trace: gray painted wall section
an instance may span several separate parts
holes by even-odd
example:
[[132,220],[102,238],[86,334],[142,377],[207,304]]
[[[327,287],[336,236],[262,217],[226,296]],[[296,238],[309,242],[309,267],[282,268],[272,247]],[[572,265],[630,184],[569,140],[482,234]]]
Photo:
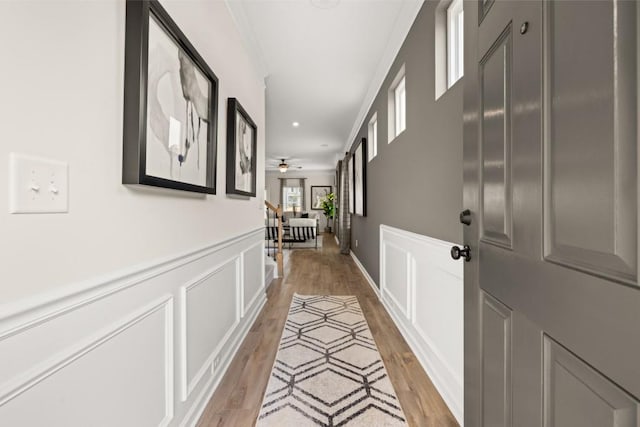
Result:
[[[367,217],[352,216],[352,250],[379,286],[379,226],[383,224],[459,244],[462,240],[462,229],[457,217],[462,208],[462,140],[463,136],[462,117],[463,91],[462,79],[435,101],[435,13],[437,2],[428,1],[424,3],[379,92],[353,144],[367,136],[369,119],[377,112],[378,122],[378,154],[372,161],[367,163]],[[388,144],[388,113],[387,98],[390,84],[404,63],[405,67],[407,98],[407,126],[405,131]]]

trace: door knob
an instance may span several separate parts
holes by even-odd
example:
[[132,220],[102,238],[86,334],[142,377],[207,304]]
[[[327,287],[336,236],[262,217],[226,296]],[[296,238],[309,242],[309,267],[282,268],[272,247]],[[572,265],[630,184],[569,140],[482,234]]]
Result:
[[451,248],[451,257],[455,260],[457,260],[463,257],[467,263],[471,260],[470,248],[468,245],[464,245],[462,249],[455,245]]
[[465,209],[467,210],[463,210],[459,215],[459,219],[461,223],[468,226],[471,225],[471,212],[469,209]]

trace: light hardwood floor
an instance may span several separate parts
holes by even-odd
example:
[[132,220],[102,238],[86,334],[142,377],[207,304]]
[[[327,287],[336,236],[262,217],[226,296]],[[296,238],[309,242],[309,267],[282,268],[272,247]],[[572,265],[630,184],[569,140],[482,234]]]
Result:
[[391,319],[351,258],[340,254],[332,234],[325,234],[324,244],[322,249],[304,249],[293,251],[285,271],[285,279],[274,279],[268,290],[268,302],[252,327],[216,391],[204,411],[198,427],[220,426],[247,427],[253,426],[259,411],[293,293],[312,295],[324,294],[357,296],[385,364],[410,426],[457,426],[457,423]]

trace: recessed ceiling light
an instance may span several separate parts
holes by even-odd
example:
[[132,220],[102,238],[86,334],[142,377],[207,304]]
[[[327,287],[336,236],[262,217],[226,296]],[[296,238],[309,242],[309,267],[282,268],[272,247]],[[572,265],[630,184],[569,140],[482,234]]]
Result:
[[292,125],[294,127],[299,127],[300,123],[299,125],[299,122],[293,122]]
[[320,147],[327,147],[330,145],[326,144],[321,144]]

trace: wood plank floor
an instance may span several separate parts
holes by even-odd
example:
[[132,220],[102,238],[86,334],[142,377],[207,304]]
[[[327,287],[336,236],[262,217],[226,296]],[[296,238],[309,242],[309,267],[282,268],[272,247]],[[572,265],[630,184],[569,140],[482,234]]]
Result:
[[456,421],[389,316],[351,258],[340,254],[332,235],[325,234],[323,249],[304,249],[293,251],[283,279],[274,280],[268,290],[268,302],[252,327],[216,391],[204,411],[198,427],[220,426],[247,427],[253,426],[258,415],[292,297],[296,293],[312,295],[316,294],[353,295],[357,296],[378,347],[410,426],[458,426]]

